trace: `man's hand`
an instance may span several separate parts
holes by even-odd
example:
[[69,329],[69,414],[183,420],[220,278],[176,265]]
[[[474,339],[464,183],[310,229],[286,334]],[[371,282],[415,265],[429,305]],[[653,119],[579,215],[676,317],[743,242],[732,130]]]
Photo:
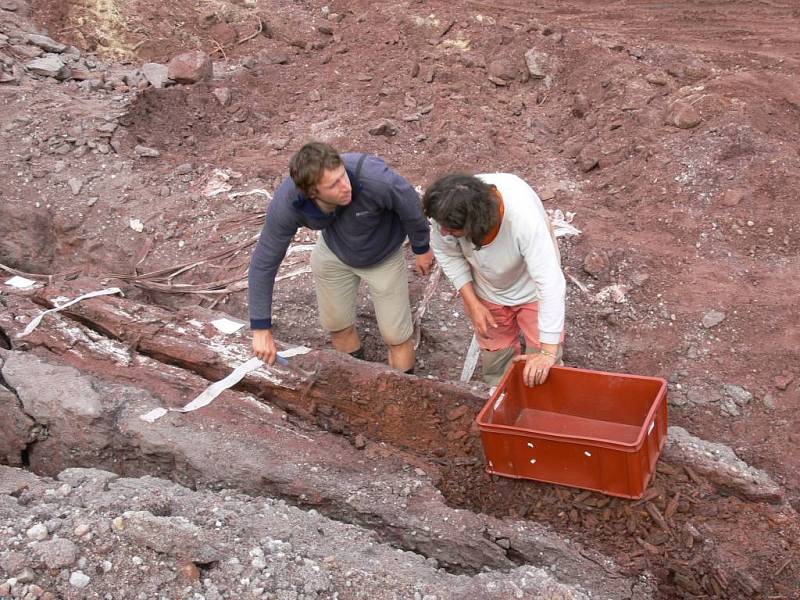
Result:
[[462,297],[466,314],[470,319],[477,334],[485,338],[489,336],[489,332],[490,328],[496,328],[497,324],[490,311],[480,300],[475,293],[472,281],[470,281],[463,286],[459,291]]
[[512,362],[518,362],[525,361],[525,366],[523,372],[523,380],[527,386],[531,387],[544,383],[549,375],[550,368],[555,365],[557,358],[551,354],[537,353],[521,355],[514,358]]
[[497,324],[489,309],[480,302],[465,304],[467,315],[470,319],[477,334],[485,338],[490,336],[490,328],[496,328]]
[[434,256],[432,250],[429,249],[426,253],[415,255],[415,270],[422,275],[427,275],[431,272],[434,261]]
[[253,331],[253,348],[255,356],[269,365],[273,365],[277,357],[277,349],[270,329],[257,329]]

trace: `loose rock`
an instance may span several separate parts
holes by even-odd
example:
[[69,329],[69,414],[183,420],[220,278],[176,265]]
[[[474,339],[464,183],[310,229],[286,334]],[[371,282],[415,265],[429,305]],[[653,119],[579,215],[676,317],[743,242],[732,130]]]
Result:
[[28,43],[32,44],[48,52],[57,53],[62,53],[67,49],[66,45],[56,41],[45,35],[33,34],[28,34],[27,39]]
[[720,204],[727,207],[733,207],[738,205],[745,199],[749,198],[749,191],[741,188],[732,188],[725,191],[720,198]]
[[67,539],[55,537],[54,539],[42,542],[35,547],[35,552],[48,569],[60,569],[68,567],[74,564],[78,556],[78,548],[74,543]]
[[136,145],[134,149],[135,154],[140,157],[159,157],[161,152],[156,149],[152,148],[142,145]]
[[491,62],[488,66],[488,79],[499,86],[506,86],[518,76],[518,70],[512,61],[508,59],[499,59]]
[[684,101],[677,101],[672,106],[666,117],[666,123],[681,129],[690,129],[695,127],[702,122],[702,118],[700,114],[694,106]]
[[221,106],[225,107],[229,105],[231,101],[231,92],[229,88],[225,87],[213,89],[212,93],[215,97]]
[[146,63],[141,67],[141,72],[149,83],[155,88],[160,89],[168,85],[173,82],[168,75],[169,70],[167,66],[159,63]]
[[707,329],[712,328],[722,323],[726,317],[726,313],[715,310],[710,310],[703,315],[701,322],[702,326]]
[[71,178],[68,180],[68,184],[72,192],[72,194],[77,196],[80,193],[83,186],[83,181],[78,178]]
[[36,74],[61,80],[68,78],[70,76],[70,72],[61,58],[54,55],[38,58],[26,63],[25,67],[29,71]]
[[90,583],[91,579],[81,571],[76,571],[71,574],[69,581],[72,586],[78,588],[85,588]]
[[597,279],[602,273],[608,269],[609,261],[607,254],[605,252],[598,250],[592,250],[585,256],[583,263],[583,270],[588,274]]
[[29,539],[34,540],[41,541],[47,538],[49,533],[47,528],[43,523],[38,523],[30,528],[26,531],[26,535]]
[[168,69],[168,78],[178,83],[190,84],[211,79],[213,75],[213,64],[211,59],[202,51],[197,50],[184,53],[175,57],[169,62]]
[[740,386],[729,384],[723,386],[725,394],[735,402],[738,406],[745,406],[753,399],[753,394]]
[[391,137],[397,135],[398,129],[396,125],[390,120],[384,119],[371,126],[368,130],[369,134],[376,136],[382,136]]
[[526,65],[530,74],[533,79],[544,79],[549,75],[549,71],[552,71],[551,59],[549,55],[535,49],[530,49],[525,54]]

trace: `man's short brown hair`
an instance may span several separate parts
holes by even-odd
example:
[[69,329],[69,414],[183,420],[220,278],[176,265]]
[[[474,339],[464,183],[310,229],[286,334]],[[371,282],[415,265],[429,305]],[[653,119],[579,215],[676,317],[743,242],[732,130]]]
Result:
[[316,187],[323,175],[324,171],[335,169],[343,164],[341,157],[333,147],[323,142],[310,142],[301,147],[289,162],[290,175],[294,183],[305,195],[310,196],[316,191]]

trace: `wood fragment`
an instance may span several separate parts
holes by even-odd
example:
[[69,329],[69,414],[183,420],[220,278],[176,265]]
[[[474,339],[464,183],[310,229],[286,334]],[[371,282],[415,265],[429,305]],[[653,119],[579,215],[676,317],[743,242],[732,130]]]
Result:
[[661,550],[657,547],[637,536],[635,539],[637,543],[641,545],[647,552],[652,554],[659,555],[661,554]]
[[687,465],[684,465],[684,469],[691,480],[697,485],[703,485],[704,481],[700,476],[695,473],[693,469]]
[[439,37],[443,37],[448,34],[451,29],[455,25],[456,21],[455,19],[451,19],[445,26],[442,30],[439,35]]
[[665,519],[670,519],[674,515],[678,508],[681,495],[678,491],[668,503],[665,509],[664,514]]
[[657,488],[649,488],[641,498],[632,504],[633,507],[638,506],[644,504],[653,500],[657,498],[661,495],[661,491]]
[[793,560],[794,559],[790,558],[786,560],[785,560],[772,576],[776,578],[792,563]]
[[604,496],[604,497],[597,499],[595,503],[595,507],[600,508],[604,508],[610,504],[611,500],[608,496]]
[[626,522],[626,527],[628,534],[632,534],[637,530],[638,520],[632,513],[628,518]]
[[437,264],[433,271],[430,275],[428,283],[421,299],[414,312],[413,320],[414,334],[415,339],[414,344],[415,351],[418,348],[421,340],[421,321],[426,312],[432,297],[441,279],[442,271],[441,266]]
[[667,475],[676,476],[680,474],[680,470],[677,468],[669,464],[662,461],[659,461],[656,466],[656,470],[659,472]]
[[702,594],[702,589],[700,585],[691,575],[680,572],[676,572],[674,576],[674,581],[678,587],[692,594],[697,595]]

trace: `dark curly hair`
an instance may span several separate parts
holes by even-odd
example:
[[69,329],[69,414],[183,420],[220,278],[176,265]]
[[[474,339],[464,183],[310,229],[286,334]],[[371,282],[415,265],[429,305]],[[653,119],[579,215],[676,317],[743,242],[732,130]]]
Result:
[[325,171],[338,168],[343,162],[338,152],[331,146],[322,142],[308,142],[290,159],[290,176],[295,184],[305,195],[310,196],[316,192],[316,187]]
[[441,177],[428,187],[423,197],[423,208],[425,215],[445,227],[451,229],[463,229],[467,238],[473,243],[476,249],[481,249],[481,243],[497,224],[499,217],[499,206],[494,197],[495,190],[494,186],[487,184],[477,177],[461,173],[456,173]]

